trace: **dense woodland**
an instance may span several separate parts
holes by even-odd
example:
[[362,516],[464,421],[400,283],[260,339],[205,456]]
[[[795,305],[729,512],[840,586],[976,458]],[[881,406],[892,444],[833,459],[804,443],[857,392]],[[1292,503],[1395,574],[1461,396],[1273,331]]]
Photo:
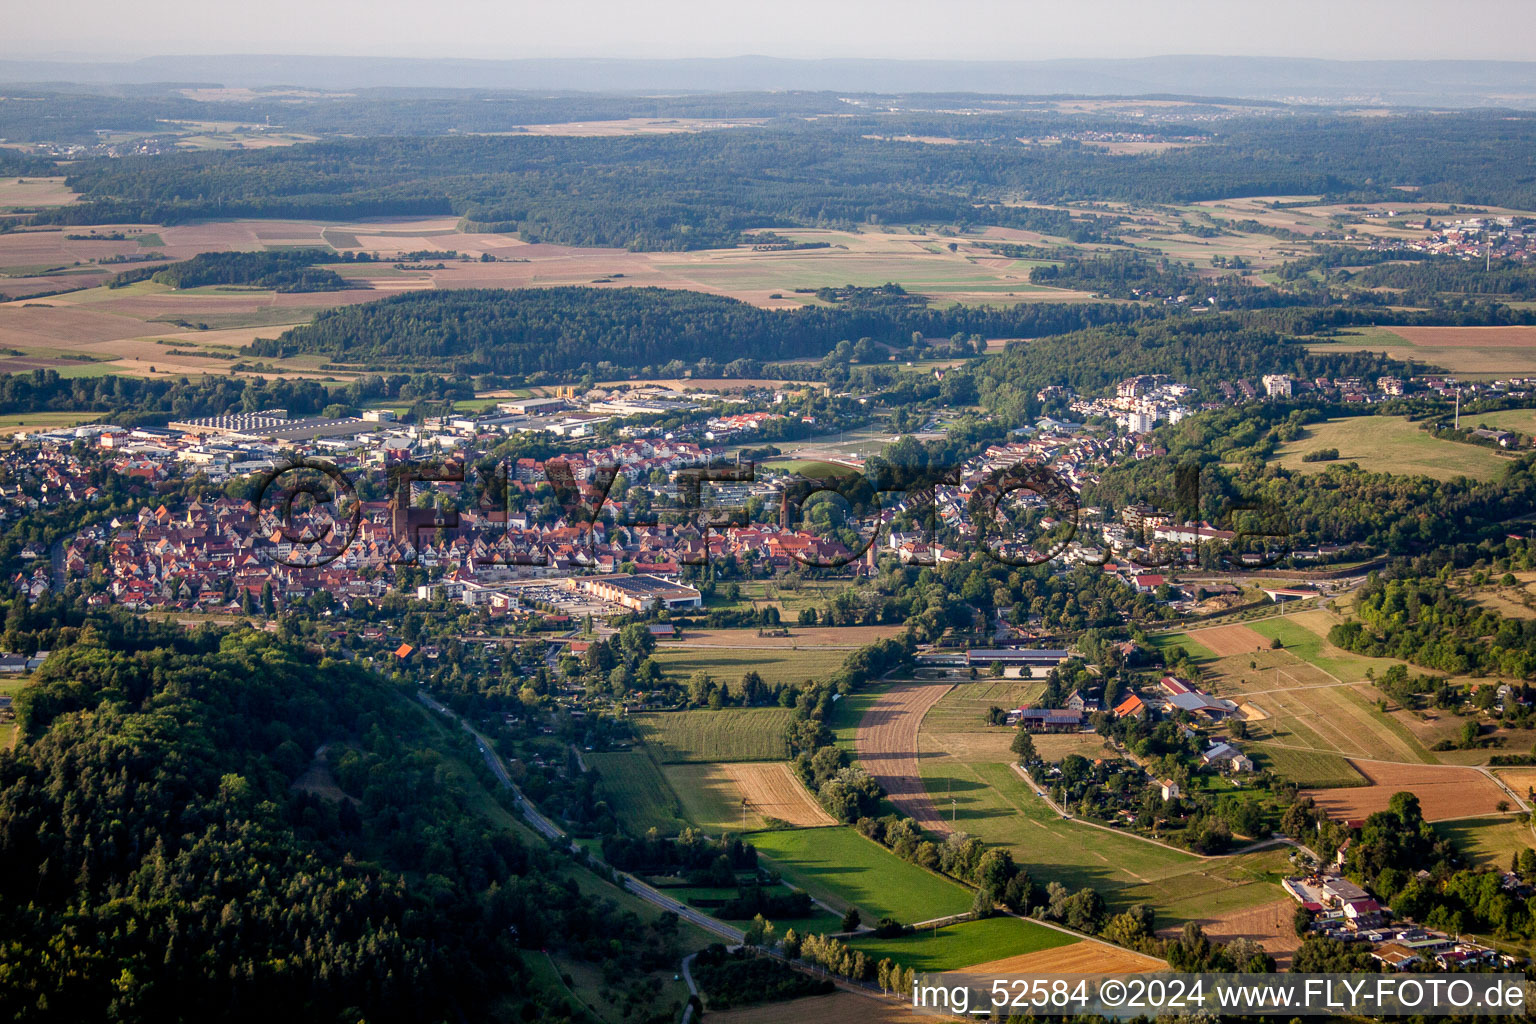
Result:
[[865,302],[773,312],[733,299],[697,292],[655,288],[555,288],[517,290],[469,289],[409,292],[375,302],[332,309],[272,340],[259,339],[247,349],[254,357],[273,358],[318,353],[332,361],[381,368],[451,369],[469,373],[529,374],[591,368],[600,375],[625,369],[687,367],[703,359],[718,360],[730,376],[735,360],[758,361],[824,357],[842,342],[868,338],[892,347],[911,346],[915,335],[946,339],[957,333],[994,337],[1027,337],[1125,321],[1145,314],[1132,307],[1098,304],[1027,304],[1004,310],[967,307],[931,311],[915,303]]
[[[271,1019],[274,1013],[298,1020],[566,1019],[563,998],[542,993],[520,969],[517,948],[560,948],[576,958],[623,961],[639,974],[676,957],[671,936],[578,891],[564,867],[480,817],[447,757],[479,758],[426,746],[421,711],[384,681],[344,661],[317,658],[300,644],[247,629],[195,631],[122,617],[84,616],[72,606],[51,601],[30,610],[18,601],[5,619],[9,638],[59,649],[18,699],[19,744],[0,754],[0,1013],[15,1021]],[[330,798],[294,786],[325,745],[341,792]]]
[[[182,152],[153,157],[82,160],[70,168],[69,181],[87,201],[37,213],[45,223],[175,222],[200,217],[462,216],[480,226],[515,232],[530,240],[649,249],[685,249],[737,244],[750,227],[925,223],[1011,226],[1087,240],[1101,236],[1114,216],[1078,216],[1068,225],[1064,211],[1001,204],[1012,199],[1177,202],[1232,196],[1316,194],[1354,200],[1397,198],[1393,185],[1414,185],[1418,199],[1435,202],[1481,202],[1518,208],[1536,207],[1530,154],[1536,153],[1536,116],[1465,114],[1452,119],[1407,115],[1375,119],[1299,115],[1288,119],[1234,120],[1206,142],[1153,154],[1117,156],[1079,144],[1039,146],[1019,141],[1021,126],[998,121],[987,140],[932,147],[881,138],[920,126],[912,118],[870,116],[793,122],[691,134],[607,138],[487,137],[360,138],[244,151]],[[942,136],[955,128],[952,116],[930,128]]]
[[309,248],[240,252],[208,252],[162,268],[142,268],[118,274],[107,286],[114,288],[149,279],[177,289],[214,285],[237,285],[271,289],[281,293],[331,291],[347,288],[347,281],[334,271],[314,264],[333,261],[334,257],[326,250]]

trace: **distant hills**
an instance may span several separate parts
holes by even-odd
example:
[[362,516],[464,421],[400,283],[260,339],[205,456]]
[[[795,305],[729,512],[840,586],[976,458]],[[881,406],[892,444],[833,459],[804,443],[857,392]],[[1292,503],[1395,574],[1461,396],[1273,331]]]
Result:
[[949,92],[1044,96],[1054,95],[1141,96],[1152,94],[1240,98],[1305,104],[1536,108],[1536,62],[1503,61],[1339,60],[1205,56],[1029,61],[990,61],[839,59],[786,59],[755,56],[669,60],[591,59],[464,60],[261,55],[158,56],[129,62],[0,60],[0,82],[115,86],[175,83],[255,88],[278,86],[342,89],[379,87],[578,90],[595,92],[821,90],[882,93]]

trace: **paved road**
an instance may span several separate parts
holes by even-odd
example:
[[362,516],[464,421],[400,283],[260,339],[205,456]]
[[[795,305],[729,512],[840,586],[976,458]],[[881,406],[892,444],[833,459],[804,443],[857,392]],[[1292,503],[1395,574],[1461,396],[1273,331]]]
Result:
[[[511,779],[505,765],[488,739],[472,727],[461,717],[423,692],[417,692],[417,698],[426,707],[456,721],[475,741],[485,761],[497,778],[500,785],[512,793],[518,810],[532,828],[544,837],[574,852],[582,852],[582,848],[569,840],[555,823],[538,811]],[[676,913],[678,917],[734,945],[742,943],[744,932],[700,912],[629,875],[614,872],[623,888],[659,908]],[[594,864],[609,871],[615,870],[589,853]]]

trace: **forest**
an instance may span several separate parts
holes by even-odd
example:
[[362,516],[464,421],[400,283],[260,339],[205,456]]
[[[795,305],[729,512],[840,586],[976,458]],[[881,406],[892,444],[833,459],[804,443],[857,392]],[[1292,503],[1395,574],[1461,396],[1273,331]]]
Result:
[[348,282],[332,270],[314,265],[334,260],[329,251],[313,248],[248,252],[207,252],[161,268],[142,268],[120,273],[108,283],[109,288],[120,288],[138,281],[149,280],[177,289],[216,285],[231,285],[267,288],[282,293],[332,291],[348,288]]
[[[914,125],[874,113],[845,119],[791,120],[691,134],[581,138],[535,136],[350,138],[262,149],[171,153],[156,157],[88,158],[70,165],[68,178],[85,201],[35,213],[37,223],[174,223],[192,218],[267,217],[324,218],[457,215],[480,228],[516,232],[527,240],[665,251],[736,245],[751,227],[928,223],[1017,227],[1086,241],[1104,237],[1118,216],[1019,205],[1016,200],[1182,202],[1243,195],[1316,195],[1354,201],[1400,197],[1393,185],[1413,185],[1420,200],[1536,208],[1529,158],[1509,160],[1508,153],[1536,153],[1536,116],[1472,113],[1436,119],[1413,113],[1368,120],[1322,115],[1233,120],[1206,140],[1156,153],[1120,157],[1083,144],[1035,145],[1006,130],[1027,127],[998,120],[985,138],[949,146],[927,146],[886,138]],[[925,115],[921,122],[935,130],[963,119]],[[1057,132],[1076,126],[1055,121]]]
[[988,337],[1021,337],[1057,333],[1149,315],[1133,307],[1102,304],[1026,304],[1003,310],[961,307],[935,311],[910,303],[864,303],[771,312],[734,299],[697,292],[655,288],[551,288],[517,290],[470,289],[411,292],[320,313],[310,324],[292,328],[276,339],[259,339],[245,350],[264,359],[318,353],[332,361],[378,368],[454,369],[466,373],[532,374],[595,367],[598,372],[691,363],[725,358],[760,361],[823,357],[841,342],[868,337],[891,346],[910,346],[914,334],[946,338],[960,332]]
[[[247,628],[186,630],[50,600],[30,608],[19,598],[7,605],[6,640],[28,650],[45,643],[57,650],[17,700],[18,744],[0,753],[0,987],[0,1014],[12,1021],[152,1020],[167,1021],[362,1020],[568,1020],[563,997],[543,992],[521,968],[517,949],[559,948],[578,958],[626,960],[625,969],[642,973],[676,957],[673,937],[578,891],[566,867],[481,817],[443,751],[426,743],[421,712],[384,680],[348,662],[322,658],[299,642]],[[325,747],[340,791],[325,797],[297,783]]]

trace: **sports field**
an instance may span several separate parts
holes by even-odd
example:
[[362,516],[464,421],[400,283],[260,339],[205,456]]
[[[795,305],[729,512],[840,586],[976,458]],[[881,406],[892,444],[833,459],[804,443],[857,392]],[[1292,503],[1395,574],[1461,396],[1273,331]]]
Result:
[[1000,916],[977,921],[969,921],[934,929],[919,929],[910,935],[892,939],[863,938],[852,941],[850,946],[863,952],[876,962],[886,958],[919,971],[943,971],[952,970],[989,959],[1000,959],[1084,944],[1075,936],[1050,929],[1036,923],[1012,917]]
[[648,745],[659,763],[761,761],[785,760],[789,753],[785,732],[792,716],[792,710],[777,708],[726,708],[719,710],[701,710],[638,714],[631,719],[636,731]]
[[1332,448],[1339,450],[1338,464],[1358,463],[1363,470],[1404,475],[1425,475],[1442,481],[1465,475],[1480,480],[1492,479],[1509,464],[1509,459],[1487,448],[1434,438],[1405,417],[1373,416],[1336,418],[1306,427],[1302,438],[1280,445],[1273,460],[1285,468],[1301,474],[1321,473],[1334,462],[1303,463],[1302,456],[1319,449]]
[[887,915],[908,924],[962,913],[970,909],[973,894],[961,885],[905,861],[848,827],[753,832],[748,838],[784,877],[794,884],[837,907],[857,906],[865,921],[874,922]]

